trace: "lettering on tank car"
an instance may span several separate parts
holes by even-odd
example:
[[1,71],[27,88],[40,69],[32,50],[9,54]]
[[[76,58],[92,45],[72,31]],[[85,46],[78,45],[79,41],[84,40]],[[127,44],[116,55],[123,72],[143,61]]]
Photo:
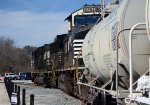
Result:
[[111,54],[110,53],[105,55],[104,54],[103,59],[105,64],[108,69],[111,70],[111,63],[112,65],[111,58]]
[[134,33],[136,34],[132,34],[132,39],[137,39],[141,37],[139,36],[144,36],[148,34],[146,33]]
[[116,23],[112,26],[111,34],[111,38],[112,48],[114,50],[116,50],[116,40],[118,32],[118,22]]

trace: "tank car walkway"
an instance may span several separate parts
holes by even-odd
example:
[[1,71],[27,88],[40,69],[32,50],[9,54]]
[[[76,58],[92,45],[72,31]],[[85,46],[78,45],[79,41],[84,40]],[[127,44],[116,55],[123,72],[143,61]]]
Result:
[[9,97],[8,96],[7,91],[5,87],[5,85],[3,81],[0,81],[0,105],[10,105]]

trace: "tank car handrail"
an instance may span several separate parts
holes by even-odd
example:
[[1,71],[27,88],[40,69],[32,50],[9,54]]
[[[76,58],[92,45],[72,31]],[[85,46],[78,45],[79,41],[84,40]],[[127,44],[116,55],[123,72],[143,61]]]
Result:
[[91,84],[83,83],[78,81],[76,84],[80,85],[89,86],[87,87],[93,88],[99,90],[104,91],[108,93],[110,93],[110,91],[105,89],[94,86],[90,85]]
[[[131,29],[132,28],[128,28],[124,29],[118,32],[116,39],[117,39],[116,42],[116,51],[117,49],[116,56],[116,68],[117,66],[116,71],[116,93],[117,91],[116,95],[118,96],[118,57],[119,59],[118,55],[119,51],[118,53],[118,46],[119,42],[118,44],[119,40],[119,36],[120,36],[122,32],[126,31],[130,31]],[[143,30],[147,28],[135,28],[137,29],[133,29],[136,30]]]
[[133,78],[132,65],[132,34],[133,30],[137,29],[135,28],[141,25],[146,25],[146,23],[138,23],[133,26],[132,27],[129,34],[129,64],[130,78],[130,97],[133,98]]
[[118,39],[122,32],[129,30],[132,30],[129,28],[125,29],[124,29],[120,31],[119,32],[117,35],[117,36],[116,40],[117,38],[116,43],[116,51],[117,49],[116,56],[116,68],[117,66],[116,71],[116,95],[118,98],[118,43],[119,39]]

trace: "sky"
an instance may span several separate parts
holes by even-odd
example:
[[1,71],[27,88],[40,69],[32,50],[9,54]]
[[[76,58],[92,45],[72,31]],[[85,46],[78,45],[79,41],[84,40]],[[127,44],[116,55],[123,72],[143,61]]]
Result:
[[37,47],[53,42],[54,39],[56,35],[67,33],[67,21],[64,21],[67,16],[72,12],[82,7],[83,5],[88,4],[99,4],[100,0],[0,0],[0,36],[3,36],[8,37],[14,40],[15,42],[17,47],[23,47],[26,45],[34,46]]

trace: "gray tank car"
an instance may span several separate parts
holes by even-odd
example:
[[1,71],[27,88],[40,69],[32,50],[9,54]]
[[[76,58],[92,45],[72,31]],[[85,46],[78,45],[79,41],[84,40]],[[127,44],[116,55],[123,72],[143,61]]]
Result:
[[[145,22],[145,7],[146,1],[136,0],[124,0],[118,9],[114,10],[114,12],[102,21],[95,26],[87,35],[84,41],[83,48],[83,53],[82,51],[84,62],[87,68],[89,68],[90,72],[97,76],[101,77],[102,79],[101,80],[105,82],[109,80],[110,78],[110,72],[114,73],[116,69],[116,37],[118,32],[124,29],[130,28],[135,24],[139,22]],[[150,56],[150,44],[148,40],[148,36],[146,35],[143,36],[143,34],[147,34],[145,32],[141,31],[140,30],[141,34],[136,36],[137,37],[133,37],[133,45],[134,49],[133,50],[134,56],[133,63],[135,64],[133,67],[135,80],[141,75],[147,71],[148,69],[148,59]],[[120,35],[119,40],[119,58],[120,62],[117,62],[123,64],[129,71],[129,65],[128,61],[129,56],[128,51],[129,36],[129,31],[125,32]],[[125,74],[121,71],[121,75]]]

